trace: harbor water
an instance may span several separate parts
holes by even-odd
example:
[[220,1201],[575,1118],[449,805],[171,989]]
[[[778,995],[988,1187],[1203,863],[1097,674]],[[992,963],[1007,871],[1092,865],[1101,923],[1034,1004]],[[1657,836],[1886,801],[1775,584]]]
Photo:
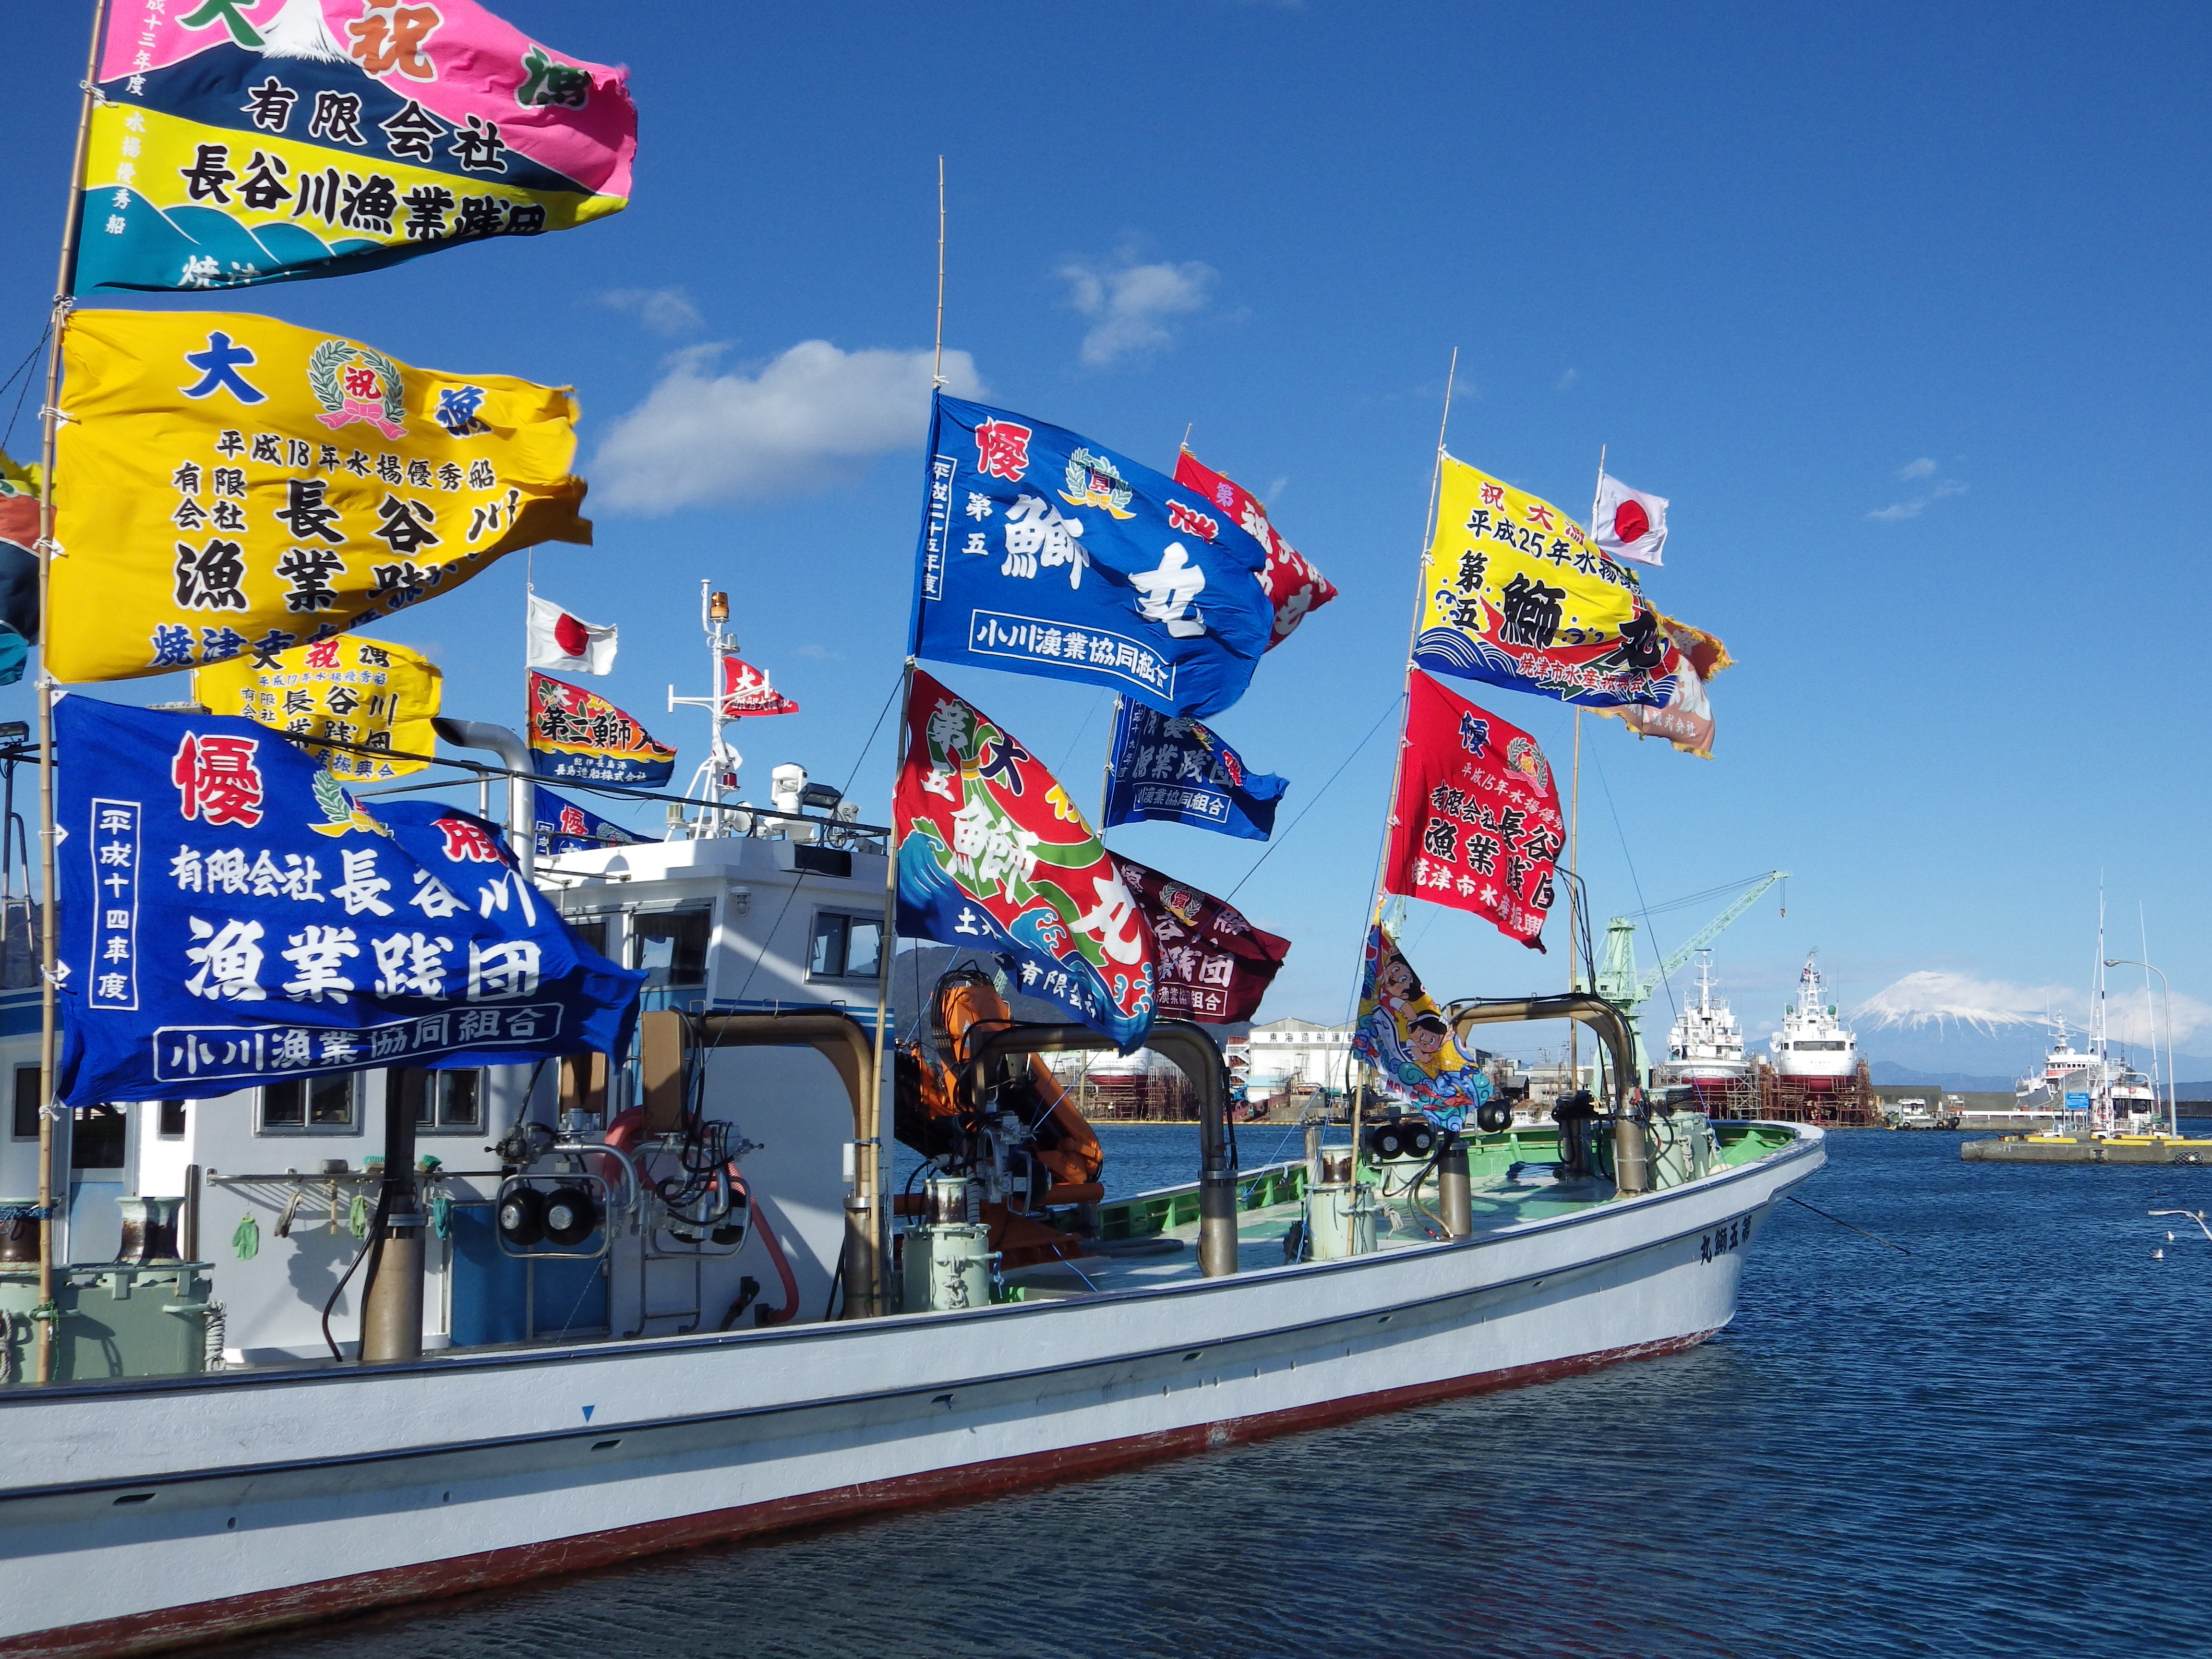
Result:
[[[2137,1655],[2212,1651],[2203,1584],[2212,1579],[2212,1533],[2203,1508],[2212,1456],[2205,1375],[2212,1248],[2193,1222],[2149,1218],[2149,1209],[2212,1206],[2212,1170],[1966,1165],[1955,1133],[1837,1133],[1805,1200],[1911,1252],[1908,1256],[1787,1202],[1750,1255],[1736,1322],[1688,1353],[972,1503],[893,1514],[293,1633],[226,1650],[271,1659],[495,1659],[580,1651],[601,1659],[672,1656],[956,1655]],[[1103,1126],[1115,1193],[1190,1179],[1198,1163],[1194,1127]],[[1267,1161],[1283,1131],[1245,1127],[1244,1161]]]

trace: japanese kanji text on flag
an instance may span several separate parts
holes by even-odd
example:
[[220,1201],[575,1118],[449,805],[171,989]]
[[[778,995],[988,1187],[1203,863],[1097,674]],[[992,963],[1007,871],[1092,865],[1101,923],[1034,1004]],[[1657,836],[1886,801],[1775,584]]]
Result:
[[726,717],[771,716],[799,712],[799,704],[772,687],[767,672],[731,654],[722,658],[724,689],[721,711]]
[[1195,491],[1069,431],[939,393],[934,400],[911,636],[915,654],[945,662],[1066,679],[1124,693],[1169,714],[1212,715],[1238,701],[1270,640],[1273,609],[1260,580],[1268,555],[1262,543]]
[[1140,1045],[1154,1018],[1158,968],[1152,931],[1103,843],[1047,769],[1008,732],[925,673],[915,672],[907,715],[908,747],[895,798],[899,933],[998,954],[1023,990],[1056,1003],[1128,1052]]
[[445,1067],[513,1064],[574,1051],[627,1052],[644,975],[614,965],[583,943],[522,874],[495,825],[436,802],[378,802],[373,814],[283,736],[250,720],[118,707],[75,695],[57,705],[63,1054],[58,1098],[68,1103],[224,1094],[269,1080],[392,1066]]
[[1125,697],[1119,701],[1110,746],[1103,828],[1148,820],[1176,822],[1256,841],[1267,839],[1288,781],[1273,775],[1252,773],[1238,754],[1203,723],[1186,717],[1167,716]]
[[677,750],[655,740],[634,718],[597,694],[533,672],[528,677],[529,719],[527,738],[533,769],[538,776],[574,781],[647,788],[659,788],[672,777]]
[[46,629],[46,666],[62,681],[112,680],[202,667],[251,652],[265,657],[386,617],[459,586],[507,552],[548,540],[589,544],[592,526],[578,515],[586,486],[571,473],[575,410],[568,392],[501,375],[461,376],[408,368],[357,342],[241,313],[77,311],[64,324],[65,416],[58,434],[56,541]]
[[109,0],[81,190],[76,289],[210,290],[360,270],[485,239],[562,229],[621,210],[629,192],[636,119],[623,71],[576,59],[538,43],[469,0]]
[[592,852],[609,846],[635,844],[645,838],[608,820],[541,785],[533,787],[537,852],[541,857],[575,852]]
[[1416,672],[1408,675],[1408,703],[1397,791],[1391,809],[1383,889],[1483,915],[1509,937],[1541,951],[1540,933],[1554,896],[1553,871],[1565,840],[1555,780],[1534,738]]
[[1155,943],[1158,958],[1158,1011],[1161,1017],[1218,1024],[1252,1019],[1291,946],[1290,941],[1253,927],[1242,913],[1218,898],[1121,854],[1112,855],[1124,884],[1143,912]]
[[527,595],[526,667],[605,676],[612,671],[618,648],[618,629],[613,625],[592,624],[533,592]]
[[304,751],[340,778],[379,781],[421,770],[428,761],[392,756],[430,756],[437,742],[434,724],[442,700],[442,672],[421,653],[394,643],[345,635],[272,654],[236,657],[199,672],[194,684],[198,700],[216,712],[235,714],[300,738],[319,737],[334,743],[304,744]]
[[1273,611],[1269,649],[1286,641],[1305,617],[1337,597],[1338,592],[1316,566],[1287,542],[1272,523],[1262,503],[1242,486],[1204,465],[1187,448],[1178,453],[1174,481],[1204,495],[1212,504],[1264,544],[1267,557],[1260,578]]
[[1413,658],[1423,669],[1589,706],[1666,702],[1677,655],[1629,572],[1609,558],[1557,507],[1447,456],[1442,459],[1437,528],[1425,564],[1423,610]]

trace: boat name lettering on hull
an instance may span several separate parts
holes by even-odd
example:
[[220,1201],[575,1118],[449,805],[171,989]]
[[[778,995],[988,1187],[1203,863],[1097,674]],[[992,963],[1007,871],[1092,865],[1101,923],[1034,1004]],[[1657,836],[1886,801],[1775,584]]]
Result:
[[1753,1235],[1752,1216],[1747,1213],[1700,1236],[1700,1261],[1709,1263],[1719,1256],[1747,1247]]

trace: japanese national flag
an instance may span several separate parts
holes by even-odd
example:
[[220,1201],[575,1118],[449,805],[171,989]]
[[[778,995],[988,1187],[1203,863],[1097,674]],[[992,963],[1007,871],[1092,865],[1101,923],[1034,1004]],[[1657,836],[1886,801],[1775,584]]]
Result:
[[1601,550],[1613,556],[1656,567],[1662,564],[1662,552],[1666,537],[1667,499],[1630,488],[1615,478],[1601,474],[1592,537]]
[[533,593],[528,599],[528,667],[603,675],[611,672],[617,654],[618,629],[615,627],[590,624]]

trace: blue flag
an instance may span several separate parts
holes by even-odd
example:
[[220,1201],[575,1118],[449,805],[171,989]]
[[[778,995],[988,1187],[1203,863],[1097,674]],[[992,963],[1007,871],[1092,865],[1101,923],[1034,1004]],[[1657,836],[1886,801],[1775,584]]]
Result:
[[1119,702],[1111,748],[1103,828],[1147,819],[1179,823],[1249,839],[1267,840],[1287,781],[1273,775],[1252,775],[1239,756],[1217,735],[1195,720],[1164,715],[1125,699]]
[[534,787],[535,807],[536,852],[541,856],[598,849],[606,846],[637,843],[644,837],[599,816],[540,784]]
[[911,639],[915,653],[932,659],[1071,680],[1116,690],[1170,714],[1214,714],[1237,702],[1271,637],[1273,606],[1261,580],[1267,550],[1199,493],[1062,428],[939,394],[934,401]]
[[440,1068],[522,1063],[570,1051],[626,1052],[644,975],[617,967],[582,943],[522,876],[495,825],[458,809],[423,801],[361,808],[332,776],[270,729],[245,720],[143,710],[69,696],[57,706],[64,1059],[58,1095],[65,1103],[214,1095],[267,1081],[393,1066]]

